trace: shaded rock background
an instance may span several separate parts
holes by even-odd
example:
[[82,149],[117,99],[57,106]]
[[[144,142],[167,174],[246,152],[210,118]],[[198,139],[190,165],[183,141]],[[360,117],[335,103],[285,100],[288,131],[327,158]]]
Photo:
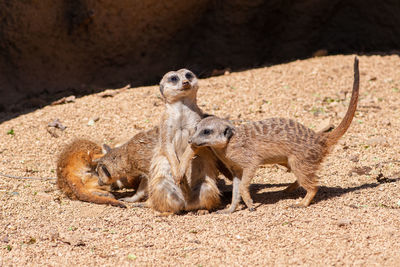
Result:
[[374,1],[370,0],[340,1],[336,0],[281,1],[276,0],[232,1],[188,0],[155,1],[67,0],[60,1],[40,0],[12,1],[0,0],[0,112],[17,110],[45,105],[56,99],[73,94],[82,95],[99,91],[105,88],[119,88],[129,83],[133,86],[155,84],[166,71],[187,66],[203,77],[211,75],[213,71],[228,68],[235,70],[250,68],[312,56],[315,52],[322,54],[376,52],[395,53],[400,44],[400,2],[395,0]]

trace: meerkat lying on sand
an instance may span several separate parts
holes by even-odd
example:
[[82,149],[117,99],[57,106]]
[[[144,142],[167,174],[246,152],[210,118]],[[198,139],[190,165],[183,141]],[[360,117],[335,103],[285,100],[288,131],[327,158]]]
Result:
[[59,156],[57,163],[57,185],[60,190],[66,194],[69,198],[89,202],[100,204],[107,204],[124,208],[127,208],[123,203],[115,199],[111,192],[111,184],[107,185],[100,185],[98,182],[98,177],[95,169],[97,165],[94,161],[97,158],[102,156],[102,152],[101,147],[94,142],[82,139],[78,139],[66,146]]

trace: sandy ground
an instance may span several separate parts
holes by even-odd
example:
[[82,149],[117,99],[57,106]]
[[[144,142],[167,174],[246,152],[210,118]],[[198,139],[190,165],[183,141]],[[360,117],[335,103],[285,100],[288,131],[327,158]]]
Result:
[[[360,56],[361,81],[359,107],[351,127],[324,163],[319,173],[321,187],[312,206],[302,209],[289,208],[306,194],[301,188],[291,195],[280,192],[289,183],[294,181],[294,175],[277,166],[268,166],[260,168],[253,182],[252,193],[258,209],[253,213],[243,208],[231,215],[212,214],[200,216],[190,213],[178,216],[160,217],[152,210],[131,207],[124,209],[69,200],[58,191],[53,181],[19,180],[0,177],[0,266],[44,265],[49,266],[72,265],[190,265],[194,266],[231,265],[315,265],[400,266],[400,163],[394,161],[399,159],[400,137],[400,58],[396,56]],[[55,177],[56,158],[61,148],[76,137],[85,137],[97,142],[113,145],[157,124],[163,106],[157,86],[118,90],[113,97],[102,98],[99,94],[82,97],[71,103],[46,107],[0,123],[0,172],[20,176]],[[353,56],[333,56],[322,58],[316,58],[200,80],[198,102],[205,111],[241,122],[279,116],[293,118],[314,129],[320,129],[331,120],[337,126],[346,111],[353,80]],[[65,131],[51,129],[58,137],[51,136],[46,125],[56,119],[67,127]],[[224,197],[224,206],[229,202],[229,193]]]

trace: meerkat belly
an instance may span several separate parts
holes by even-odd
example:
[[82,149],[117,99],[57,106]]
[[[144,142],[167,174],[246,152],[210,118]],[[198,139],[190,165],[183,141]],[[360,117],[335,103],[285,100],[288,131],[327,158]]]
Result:
[[189,139],[194,132],[195,125],[201,120],[200,115],[186,108],[181,109],[178,116],[174,117],[174,124],[176,127],[175,133],[173,138],[173,142],[176,154],[179,160],[188,145]]
[[184,152],[188,144],[188,142],[190,135],[190,130],[188,129],[181,129],[177,131],[176,132],[173,141],[174,146],[176,154],[178,158],[179,159]]
[[285,155],[268,155],[268,157],[266,157],[260,160],[260,165],[263,164],[282,164],[287,162],[288,160],[287,156]]

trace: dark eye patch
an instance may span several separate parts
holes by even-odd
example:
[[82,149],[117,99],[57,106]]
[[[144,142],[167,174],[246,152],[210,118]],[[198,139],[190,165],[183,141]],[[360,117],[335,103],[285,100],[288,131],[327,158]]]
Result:
[[213,130],[211,129],[205,129],[202,131],[202,135],[209,135],[213,133]]
[[169,82],[176,83],[179,81],[179,77],[176,75],[172,75],[174,76],[170,76],[168,79]]
[[194,76],[191,72],[187,72],[185,75],[186,79],[190,80],[194,78]]
[[111,175],[108,170],[103,164],[101,167],[103,171],[106,175],[107,177],[111,178]]

